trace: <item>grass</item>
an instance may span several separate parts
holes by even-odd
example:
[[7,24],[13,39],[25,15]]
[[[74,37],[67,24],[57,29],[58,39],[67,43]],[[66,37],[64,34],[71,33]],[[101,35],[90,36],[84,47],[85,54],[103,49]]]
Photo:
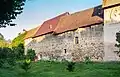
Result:
[[25,71],[23,69],[19,69],[21,68],[17,66],[11,69],[0,69],[0,77],[120,77],[120,63],[118,62],[112,62],[96,63],[91,63],[87,64],[83,63],[77,63],[75,64],[75,68],[74,72],[68,72],[66,69],[66,65],[65,61],[64,63],[56,62],[41,61],[37,62],[33,64],[32,63],[32,67],[26,74]]

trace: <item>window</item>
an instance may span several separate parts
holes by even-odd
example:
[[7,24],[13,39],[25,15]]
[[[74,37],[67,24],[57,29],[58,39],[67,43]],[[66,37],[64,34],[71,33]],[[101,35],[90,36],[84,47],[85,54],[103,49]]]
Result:
[[79,42],[78,37],[75,37],[75,44],[78,44]]
[[65,54],[66,53],[66,49],[64,49]]

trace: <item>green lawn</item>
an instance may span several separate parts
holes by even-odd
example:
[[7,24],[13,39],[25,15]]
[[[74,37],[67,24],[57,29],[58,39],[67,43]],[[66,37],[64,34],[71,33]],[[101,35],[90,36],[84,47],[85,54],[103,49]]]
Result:
[[29,73],[25,73],[23,69],[20,69],[20,67],[17,67],[17,66],[12,69],[0,69],[0,77],[120,77],[120,64],[119,62],[115,62],[101,63],[92,63],[88,64],[82,63],[78,63],[75,65],[75,69],[74,72],[68,72],[66,69],[66,63],[52,62],[54,63],[50,62],[47,62],[42,61],[32,64],[32,68],[27,72]]

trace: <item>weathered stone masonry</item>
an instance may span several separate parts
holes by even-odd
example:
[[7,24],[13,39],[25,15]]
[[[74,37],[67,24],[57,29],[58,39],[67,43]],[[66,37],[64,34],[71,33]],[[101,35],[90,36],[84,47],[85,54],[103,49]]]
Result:
[[103,24],[98,24],[100,25],[92,25],[91,27],[79,28],[76,30],[74,30],[70,31],[55,35],[53,34],[48,34],[44,35],[34,38],[33,39],[26,47],[27,49],[30,48],[34,49],[35,50],[37,55],[39,59],[50,60],[50,59],[57,60],[63,60],[65,59],[71,61],[82,61],[86,58],[84,57],[89,57],[92,59],[90,60],[97,61],[102,61],[104,56],[104,46],[103,41],[104,43],[103,34]]

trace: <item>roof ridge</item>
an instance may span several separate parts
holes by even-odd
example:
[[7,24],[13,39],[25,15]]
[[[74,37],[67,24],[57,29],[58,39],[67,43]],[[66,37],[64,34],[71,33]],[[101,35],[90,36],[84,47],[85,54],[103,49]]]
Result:
[[65,12],[63,13],[58,15],[49,19],[43,22],[46,22],[57,18],[60,17],[65,14],[69,14],[69,12]]
[[[101,20],[104,18],[100,17],[104,14],[100,11],[102,11],[102,5],[97,5],[99,6],[96,6],[92,8],[87,9],[77,12],[74,13],[69,15],[70,16],[65,16],[61,17],[60,21],[54,31],[54,33],[64,32],[65,31],[72,30],[76,28],[78,28],[82,26],[90,25],[96,23],[100,23],[104,20]],[[75,26],[72,26],[73,25]]]
[[[58,22],[59,22],[60,18],[63,16],[69,14],[69,12],[66,12],[59,15],[55,17],[45,21],[42,23],[41,27],[39,27],[39,29],[36,31],[35,36],[32,37],[36,37],[42,34],[39,34],[41,28],[47,27],[48,30],[48,24],[50,24],[51,23],[52,25],[54,25],[54,28],[56,24],[58,24]],[[51,29],[49,31],[46,31],[46,33],[43,34],[45,34],[48,33],[50,31],[51,32],[54,31]],[[52,22],[56,22],[56,24]],[[52,31],[51,30],[52,30]],[[38,34],[39,34],[39,35]]]

